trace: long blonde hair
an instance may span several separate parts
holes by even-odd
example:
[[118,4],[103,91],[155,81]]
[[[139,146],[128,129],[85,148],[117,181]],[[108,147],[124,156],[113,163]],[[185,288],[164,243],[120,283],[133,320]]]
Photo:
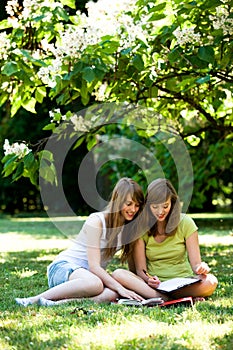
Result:
[[[138,183],[131,179],[126,177],[120,179],[113,189],[110,201],[106,209],[106,224],[108,244],[104,254],[106,258],[112,257],[116,251],[117,241],[117,237],[119,233],[123,230],[122,235],[122,244],[123,242],[121,260],[123,261],[127,260],[128,256],[130,253],[130,242],[131,242],[137,239],[136,234],[135,220],[143,209],[144,201],[144,195],[142,190]],[[132,200],[139,204],[139,210],[136,214],[132,221],[127,221],[122,224],[122,219],[121,210],[123,206],[127,199],[128,194],[131,196]]]

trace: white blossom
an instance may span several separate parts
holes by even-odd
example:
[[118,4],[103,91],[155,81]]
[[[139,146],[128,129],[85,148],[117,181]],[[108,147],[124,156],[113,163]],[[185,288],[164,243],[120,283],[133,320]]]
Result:
[[10,0],[6,3],[8,4],[5,6],[6,11],[9,16],[15,16],[13,15],[17,12],[19,5],[17,0]]
[[[55,57],[69,56],[72,58],[79,57],[79,55],[87,46],[98,44],[101,40],[101,38],[107,35],[112,36],[118,36],[120,43],[120,48],[130,47],[137,37],[142,40],[146,40],[147,30],[143,30],[141,25],[134,23],[134,19],[129,15],[126,12],[135,8],[135,1],[130,0],[118,1],[113,1],[109,7],[109,0],[100,0],[96,3],[90,1],[85,5],[89,14],[86,15],[77,11],[76,15],[77,17],[78,25],[74,26],[70,26],[60,33],[60,38],[54,47],[46,47],[53,53]],[[146,19],[144,19],[144,23],[146,23]],[[141,24],[143,23],[141,18]]]
[[8,56],[8,51],[10,50],[11,46],[11,42],[6,32],[1,32],[0,35],[0,59],[7,60]]
[[69,119],[66,115],[62,115],[61,112],[62,111],[58,108],[55,109],[51,111],[49,111],[50,120],[52,123],[55,122],[59,124],[61,120],[64,121],[65,121]]
[[181,29],[178,27],[173,33],[177,40],[177,44],[181,46],[188,44],[193,44],[200,43],[201,37],[200,33],[195,33],[195,28],[193,27]]
[[154,80],[158,75],[156,69],[156,67],[154,66],[152,66],[150,71],[150,75],[149,76],[151,80]]
[[4,146],[3,144],[4,154],[6,156],[12,154],[13,154],[17,155],[19,159],[23,158],[26,155],[31,151],[25,143],[17,143],[19,142],[13,143],[11,146],[8,139],[5,139]]
[[95,96],[96,96],[96,101],[103,101],[107,98],[108,98],[109,95],[107,91],[108,86],[107,82],[104,82],[104,83],[100,85],[98,89],[92,94]]
[[228,8],[222,7],[224,6],[220,6],[216,8],[216,15],[210,15],[209,18],[213,25],[214,29],[222,29],[224,35],[232,35],[233,33],[233,18],[230,18],[229,15],[230,15],[227,9]]
[[41,79],[43,83],[47,85],[52,88],[56,86],[56,75],[57,77],[60,73],[60,69],[62,65],[62,62],[60,58],[56,58],[58,59],[53,60],[52,64],[46,67],[41,67],[38,72],[37,74],[38,74],[39,79]]
[[23,19],[25,21],[29,20],[39,13],[41,13],[41,9],[45,7],[49,8],[48,9],[47,13],[44,18],[43,21],[48,21],[50,20],[52,15],[51,11],[57,8],[57,7],[61,7],[62,9],[63,5],[59,2],[57,2],[53,0],[45,0],[47,1],[39,0],[24,0],[22,4],[22,12],[18,1],[19,0],[8,0],[7,4],[5,7],[7,14],[11,17],[17,16],[19,20]]
[[72,122],[75,131],[80,131],[85,132],[89,131],[92,125],[93,124],[89,121],[85,121],[83,117],[81,116],[76,115],[78,114],[74,114],[70,117],[70,121]]

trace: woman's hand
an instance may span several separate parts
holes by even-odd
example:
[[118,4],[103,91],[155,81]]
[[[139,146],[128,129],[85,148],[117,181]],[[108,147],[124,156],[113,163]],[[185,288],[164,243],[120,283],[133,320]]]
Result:
[[194,273],[199,274],[197,275],[202,274],[204,274],[205,275],[209,273],[210,271],[210,269],[207,263],[203,262],[199,263],[201,264],[196,265],[194,269]]
[[134,299],[140,301],[144,300],[144,298],[138,294],[131,290],[127,289],[122,286],[121,286],[117,289],[117,293],[122,297],[130,299]]
[[161,282],[157,276],[150,276],[148,280],[147,279],[147,283],[150,287],[154,288],[157,288]]

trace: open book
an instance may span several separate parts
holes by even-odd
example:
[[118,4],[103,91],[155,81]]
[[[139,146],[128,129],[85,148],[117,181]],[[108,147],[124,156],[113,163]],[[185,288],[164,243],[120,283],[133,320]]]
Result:
[[129,299],[119,299],[117,303],[122,305],[131,306],[135,306],[139,307],[144,306],[151,307],[155,306],[162,307],[167,307],[183,305],[186,306],[193,306],[193,302],[192,297],[187,297],[165,301],[161,298],[157,298],[159,297],[155,298],[146,299],[140,302],[140,301]]
[[138,301],[133,299],[119,299],[117,303],[129,306],[152,306],[159,305],[164,303],[164,300],[160,297],[156,297],[158,298],[152,298],[146,299],[142,301]]
[[179,278],[174,278],[160,283],[156,290],[163,293],[170,293],[185,287],[190,285],[201,281],[202,280],[198,277],[177,277]]

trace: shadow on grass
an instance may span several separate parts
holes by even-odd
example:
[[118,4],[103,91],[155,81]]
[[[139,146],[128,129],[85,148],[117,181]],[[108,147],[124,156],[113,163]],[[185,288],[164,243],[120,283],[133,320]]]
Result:
[[58,238],[62,238],[73,237],[78,234],[83,224],[83,220],[76,221],[62,220],[57,222],[57,227],[53,222],[47,221],[36,221],[36,217],[34,221],[30,220],[30,221],[20,221],[4,220],[6,219],[0,221],[0,234],[17,233],[15,234],[31,236],[35,239],[50,239],[54,237]]
[[232,350],[233,348],[233,334],[231,331],[231,334],[226,334],[226,335],[222,337],[218,337],[214,338],[213,343],[215,347],[215,349],[228,350]]
[[194,218],[194,220],[198,227],[203,228],[209,228],[219,230],[231,230],[233,227],[233,214],[232,217],[214,218]]
[[[28,326],[24,326],[24,329],[19,332],[17,331],[17,327],[4,327],[1,329],[2,335],[6,333],[5,340],[6,349],[16,349],[15,344],[17,344],[17,350],[21,350],[36,349],[40,350],[61,349],[65,349],[67,341],[69,338],[69,336],[65,336],[59,335],[54,340],[50,339],[46,339],[42,340],[38,339],[40,336],[40,327],[32,328],[30,324],[26,325]],[[44,327],[42,330],[44,334]],[[45,327],[45,325],[41,326]],[[44,322],[47,323],[47,321]]]
[[37,294],[48,288],[46,272],[47,272],[47,267],[59,251],[56,249],[51,250],[44,250],[26,251],[2,253],[0,255],[0,278],[1,298],[4,302],[0,304],[0,310],[6,310],[6,305],[9,310],[13,310],[15,307],[15,297],[24,297]]

